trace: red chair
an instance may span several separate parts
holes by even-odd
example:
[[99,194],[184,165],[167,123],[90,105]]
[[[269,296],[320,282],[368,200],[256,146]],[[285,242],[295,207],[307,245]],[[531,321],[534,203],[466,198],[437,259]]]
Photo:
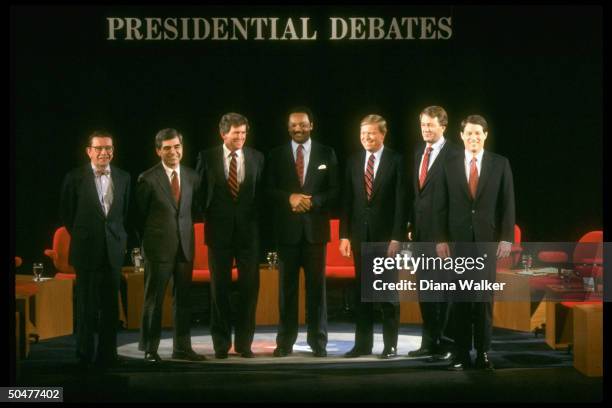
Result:
[[355,278],[355,268],[352,256],[347,258],[341,255],[339,249],[340,240],[339,231],[339,219],[330,219],[330,241],[327,245],[326,252],[326,263],[325,276],[333,281],[338,282],[342,285],[343,305],[342,314],[349,314],[351,311],[348,286],[349,280]]
[[[192,281],[195,282],[210,282],[211,277],[208,262],[208,248],[205,243],[205,232],[204,223],[195,223],[194,226],[195,251],[193,268]],[[238,277],[237,267],[232,269],[232,281],[237,281]]]
[[339,247],[340,242],[339,231],[339,219],[330,219],[330,229],[331,237],[330,241],[327,245],[326,262],[326,268],[325,273],[327,278],[351,279],[355,277],[355,269],[353,259],[352,257],[345,257],[340,254]]
[[505,258],[497,260],[497,269],[510,269],[516,265],[519,261],[523,249],[520,244],[521,242],[521,231],[518,225],[514,224],[514,241],[512,245],[511,250],[510,256]]
[[55,231],[53,239],[53,245],[52,249],[46,249],[43,253],[51,259],[57,272],[55,276],[56,279],[69,279],[74,281],[76,277],[76,273],[73,267],[68,262],[70,243],[71,238],[69,233],[63,225]]

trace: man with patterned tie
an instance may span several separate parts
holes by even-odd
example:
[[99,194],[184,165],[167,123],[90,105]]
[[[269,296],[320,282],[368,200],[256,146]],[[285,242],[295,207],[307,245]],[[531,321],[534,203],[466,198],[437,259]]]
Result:
[[139,228],[141,235],[145,261],[145,275],[144,302],[139,349],[145,352],[145,361],[158,363],[161,359],[157,352],[160,343],[162,307],[164,295],[170,278],[173,278],[173,304],[174,330],[172,358],[194,361],[205,360],[204,356],[196,353],[192,350],[190,333],[191,313],[189,292],[191,283],[194,249],[194,239],[193,220],[199,211],[198,198],[199,177],[195,170],[180,164],[183,152],[183,136],[175,129],[167,128],[159,131],[155,137],[156,154],[161,158],[161,162],[139,176],[137,185],[136,198],[139,214]]
[[[116,340],[116,333],[118,322],[118,296],[121,270],[127,241],[126,223],[130,193],[130,177],[128,173],[110,164],[114,153],[113,136],[105,131],[95,131],[89,136],[86,151],[90,161],[87,165],[73,170],[65,177],[62,188],[60,211],[62,222],[70,234],[71,240],[69,262],[76,269],[76,353],[80,364],[85,368],[93,362],[102,367],[112,365],[117,361]],[[96,348],[95,335],[98,331],[98,340]]]
[[[429,106],[422,110],[419,116],[421,132],[424,143],[421,147],[416,149],[414,158],[413,187],[414,198],[410,220],[411,238],[416,243],[423,243],[420,253],[427,252],[427,256],[435,256],[435,250],[430,243],[435,242],[433,227],[433,203],[435,190],[439,182],[444,164],[448,159],[459,152],[459,148],[444,137],[448,121],[447,112],[441,106]],[[444,297],[445,293],[432,293],[419,291],[420,309],[423,322],[421,345],[419,349],[408,352],[408,357],[418,357],[431,356],[431,361],[446,360],[451,358],[450,348],[451,344],[447,330],[449,304]],[[438,281],[444,278],[434,271],[429,271],[419,268],[416,275],[418,279],[422,279]]]
[[[509,255],[514,234],[515,212],[513,177],[508,159],[484,149],[484,143],[488,136],[488,123],[481,115],[471,115],[461,122],[461,135],[465,148],[464,154],[456,155],[445,163],[439,186],[436,190],[434,228],[437,254],[443,258],[450,256],[485,256],[484,278],[494,282],[496,258],[502,258]],[[491,342],[493,297],[490,293],[458,293],[454,296],[461,301],[453,301],[451,315],[454,324],[455,356],[449,366],[450,370],[461,370],[473,366],[470,354],[473,338],[476,351],[475,367],[481,369],[492,369],[493,365],[488,356]],[[489,243],[493,243],[495,248],[489,249]],[[471,277],[461,275],[464,280]]]
[[291,142],[272,150],[267,161],[266,187],[274,212],[275,237],[280,263],[280,296],[279,303],[280,319],[274,356],[281,357],[291,354],[298,334],[298,282],[300,267],[304,270],[306,285],[307,341],[315,357],[325,357],[327,341],[327,317],[325,271],[326,245],[330,238],[329,213],[335,206],[339,192],[337,162],[334,150],[311,139],[314,122],[312,113],[306,106],[290,110],[288,118],[288,131],[291,137]]
[[249,123],[246,117],[237,113],[228,113],[223,115],[219,123],[219,130],[223,143],[219,146],[199,153],[196,169],[201,179],[201,201],[203,206],[205,225],[205,242],[208,247],[208,258],[211,275],[211,319],[210,328],[216,358],[225,359],[232,345],[232,325],[230,300],[232,268],[234,260],[238,269],[238,288],[240,301],[236,317],[234,351],[246,358],[254,357],[251,347],[255,329],[255,317],[259,285],[258,257],[259,253],[259,219],[263,197],[262,184],[264,165],[264,156],[257,150],[244,146],[249,128]]
[[[405,180],[403,162],[400,154],[385,146],[384,141],[387,131],[386,119],[378,115],[372,114],[362,119],[360,126],[360,139],[364,149],[349,158],[346,167],[340,222],[340,251],[343,256],[349,257],[353,254],[356,273],[355,288],[355,297],[357,301],[355,343],[353,348],[344,355],[348,358],[371,354],[373,346],[374,302],[361,302],[361,244],[369,242],[383,242],[388,243],[387,255],[393,257],[399,252],[401,242],[405,236]],[[381,302],[384,348],[380,357],[385,359],[397,357],[397,344],[399,324],[399,304],[395,302]]]

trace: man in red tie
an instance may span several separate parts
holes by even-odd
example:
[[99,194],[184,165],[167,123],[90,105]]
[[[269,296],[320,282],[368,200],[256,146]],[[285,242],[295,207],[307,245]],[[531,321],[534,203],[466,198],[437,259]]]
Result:
[[[496,258],[502,258],[509,255],[514,234],[515,212],[513,177],[508,159],[483,148],[488,135],[488,123],[481,115],[469,115],[461,124],[461,137],[464,143],[465,151],[446,162],[434,202],[435,208],[434,227],[437,245],[437,252],[440,257],[456,256],[485,257],[484,275],[473,271],[470,278],[468,271],[455,279],[467,280],[484,278],[494,282]],[[482,369],[493,369],[488,354],[491,344],[493,293],[463,293],[459,290],[453,300],[451,316],[454,325],[455,355],[449,367],[453,370],[462,370],[473,365],[470,355],[473,337],[476,352],[475,367]],[[490,242],[497,248],[488,249]]]
[[[447,160],[460,152],[459,148],[443,136],[448,123],[448,117],[445,109],[439,106],[429,106],[422,110],[419,116],[422,139],[424,143],[421,147],[416,149],[414,158],[413,187],[414,198],[409,225],[412,240],[416,243],[423,243],[422,250],[419,254],[425,253],[429,256],[435,256],[435,250],[430,243],[435,241],[433,226],[434,214],[433,210],[435,191],[440,181],[444,164]],[[408,352],[408,357],[419,357],[432,356],[430,361],[446,360],[451,358],[451,343],[447,329],[449,305],[445,298],[445,294],[441,292],[432,293],[425,291],[419,291],[419,304],[423,322],[421,345],[419,349]],[[444,277],[434,271],[419,268],[416,274],[417,279],[421,279],[438,281]]]
[[190,326],[191,320],[190,291],[194,251],[194,240],[193,219],[199,211],[197,202],[200,179],[195,170],[180,164],[183,152],[183,137],[176,129],[167,128],[159,131],[155,138],[156,153],[162,161],[139,176],[137,185],[136,200],[139,214],[138,225],[144,251],[145,265],[144,302],[139,349],[145,352],[145,361],[158,363],[161,359],[157,352],[160,340],[162,307],[164,295],[170,278],[173,277],[174,291],[173,311],[174,319],[173,358],[194,361],[205,360],[204,356],[194,352],[191,345]]
[[[344,355],[347,359],[371,354],[373,346],[374,304],[370,302],[361,302],[363,288],[361,284],[362,266],[361,243],[388,243],[387,256],[395,256],[400,248],[400,243],[405,237],[405,187],[403,162],[400,154],[385,146],[384,141],[387,131],[386,121],[382,116],[373,114],[363,118],[360,124],[360,139],[363,149],[352,156],[347,160],[343,192],[340,225],[340,251],[343,256],[349,257],[353,254],[356,273],[355,286],[355,298],[357,302],[355,342],[354,347]],[[380,357],[385,359],[397,357],[397,344],[399,324],[399,304],[395,302],[381,302],[384,347]]]
[[315,357],[325,357],[327,341],[327,315],[325,273],[326,245],[330,238],[330,214],[336,203],[339,192],[338,167],[335,151],[330,147],[317,142],[311,138],[314,122],[312,112],[306,106],[291,109],[288,116],[288,130],[291,141],[271,151],[267,160],[266,187],[274,214],[275,239],[280,263],[280,319],[274,356],[283,357],[291,354],[298,334],[298,282],[300,267],[304,270],[306,285],[307,342]]
[[[210,328],[216,359],[226,359],[232,346],[232,329],[235,329],[234,351],[246,358],[254,357],[251,347],[255,329],[255,317],[259,285],[258,255],[259,251],[259,219],[263,197],[262,184],[264,165],[264,156],[258,151],[245,145],[250,123],[246,117],[240,114],[231,112],[223,115],[219,123],[219,131],[223,144],[199,153],[196,169],[201,179],[201,193],[205,224],[205,242],[208,247],[208,258],[211,275],[211,321]],[[230,299],[232,279],[232,268],[235,260],[238,270],[238,279],[239,303],[234,325],[232,324]]]

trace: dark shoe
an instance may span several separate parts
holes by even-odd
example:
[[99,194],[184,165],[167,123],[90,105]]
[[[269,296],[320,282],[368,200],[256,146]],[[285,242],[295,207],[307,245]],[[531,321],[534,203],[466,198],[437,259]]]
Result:
[[372,354],[372,350],[363,350],[356,347],[353,347],[351,350],[344,354],[344,357],[349,358],[354,358],[359,357],[365,355],[370,355]]
[[228,357],[228,352],[226,351],[215,351],[215,358],[218,359],[227,359]]
[[246,358],[254,358],[255,356],[255,355],[251,350],[247,350],[240,353],[241,357]]
[[146,352],[144,358],[144,360],[148,362],[152,362],[156,363],[162,361],[162,360],[158,354],[157,352]]
[[327,353],[326,349],[322,348],[317,348],[313,350],[313,356],[316,357],[327,357]]
[[175,359],[191,361],[203,361],[207,358],[203,355],[199,354],[192,350],[188,350],[190,351],[174,351],[172,354],[172,358]]
[[397,357],[397,352],[395,347],[384,347],[383,351],[382,352],[379,357],[379,358],[384,359],[388,359],[392,358]]
[[463,355],[461,356],[455,355],[452,359],[447,369],[453,371],[462,371],[471,367],[471,360],[469,356],[470,355]]
[[441,354],[436,354],[432,355],[429,359],[426,360],[426,362],[434,363],[435,362],[449,361],[453,358],[453,354],[449,351],[448,351]]
[[420,357],[431,356],[433,353],[431,349],[422,347],[420,348],[409,352],[407,356],[410,357]]
[[275,357],[284,357],[290,355],[292,352],[292,350],[287,349],[280,347],[278,347],[274,350],[273,355]]
[[491,361],[490,361],[486,352],[481,352],[483,353],[477,353],[477,356],[475,362],[475,368],[480,369],[488,370],[492,370],[495,368],[494,367]]

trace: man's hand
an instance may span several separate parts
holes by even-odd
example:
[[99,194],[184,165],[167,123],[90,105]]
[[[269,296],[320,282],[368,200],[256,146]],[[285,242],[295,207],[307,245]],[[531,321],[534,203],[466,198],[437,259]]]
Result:
[[449,243],[444,242],[436,244],[436,252],[438,256],[439,257],[443,259],[448,258],[450,255],[450,250],[448,244]]
[[346,239],[341,239],[340,241],[339,250],[342,256],[346,257],[350,257],[351,255],[351,247],[350,240]]
[[498,259],[504,258],[509,256],[511,251],[512,245],[512,243],[505,241],[501,241],[498,246],[496,254]]
[[399,254],[400,248],[400,242],[395,240],[392,240],[389,244],[387,252],[387,257],[395,257],[398,252]]
[[296,193],[290,195],[289,200],[290,205],[293,212],[302,213],[306,212],[310,210],[312,206],[312,202],[311,200],[312,196]]

